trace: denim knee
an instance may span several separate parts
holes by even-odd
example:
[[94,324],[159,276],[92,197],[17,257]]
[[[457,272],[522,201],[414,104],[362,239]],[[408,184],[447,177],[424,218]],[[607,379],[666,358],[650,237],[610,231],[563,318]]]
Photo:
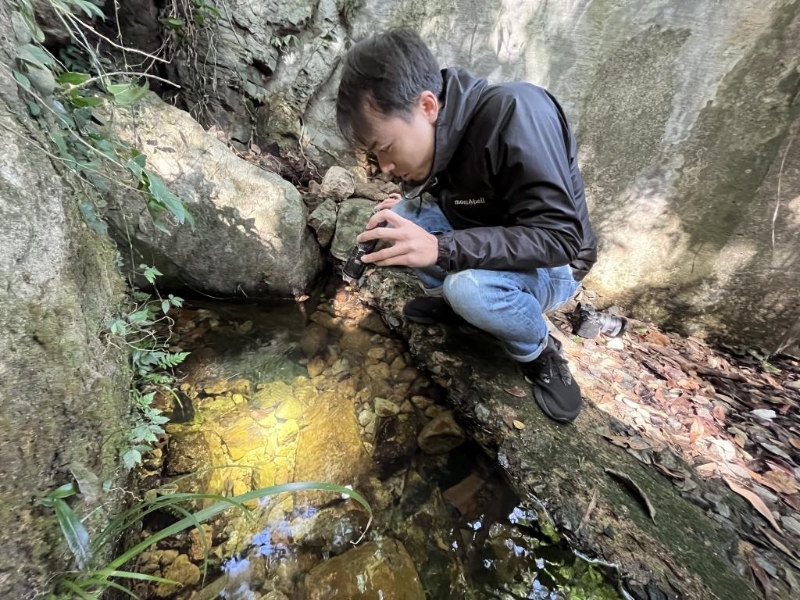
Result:
[[446,275],[442,291],[444,297],[456,313],[467,318],[469,313],[476,312],[481,313],[490,308],[491,301],[487,298],[486,282],[482,282],[477,270],[470,269]]

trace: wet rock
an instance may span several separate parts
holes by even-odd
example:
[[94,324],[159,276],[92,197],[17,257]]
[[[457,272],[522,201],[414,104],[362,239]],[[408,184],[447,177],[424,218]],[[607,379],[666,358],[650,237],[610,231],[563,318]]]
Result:
[[473,473],[455,485],[447,489],[443,494],[443,498],[463,515],[471,515],[476,513],[480,508],[480,503],[479,494],[486,484],[477,474]]
[[428,454],[439,454],[447,452],[457,447],[463,443],[465,439],[465,435],[461,427],[457,424],[451,411],[445,411],[424,426],[418,437],[418,443],[420,448]]
[[418,395],[413,395],[410,400],[413,405],[417,408],[421,410],[425,409],[432,404],[434,404],[432,400],[426,397]]
[[356,510],[345,505],[321,510],[310,518],[295,519],[292,523],[292,534],[295,542],[303,546],[319,549],[326,553],[337,555],[351,548],[351,543],[360,537],[367,523],[368,518],[364,511]]
[[383,336],[388,336],[390,332],[378,313],[374,311],[370,311],[359,321],[358,326],[362,329]]
[[381,465],[384,475],[392,472],[408,462],[417,449],[417,440],[418,424],[414,419],[403,417],[383,420],[377,430],[372,460]]
[[366,427],[369,423],[374,422],[375,418],[375,414],[372,410],[364,409],[359,413],[358,418],[359,423],[362,427]]
[[374,408],[375,414],[379,417],[390,417],[396,415],[400,412],[400,408],[395,403],[383,398],[374,398]]
[[402,370],[406,368],[407,365],[405,361],[402,356],[398,356],[390,363],[390,370],[392,377],[397,377]]
[[331,367],[331,375],[335,377],[350,370],[350,362],[343,358],[339,358]]
[[336,225],[337,205],[335,201],[331,199],[327,199],[315,208],[308,218],[308,224],[313,228],[316,233],[319,244],[323,247],[327,247],[330,243],[334,235]]
[[387,381],[390,377],[390,367],[385,363],[381,362],[373,365],[368,365],[364,368],[367,374],[373,381]]
[[[299,435],[296,455],[297,459],[293,474],[296,481],[336,481],[343,484],[355,481],[357,477],[369,471],[372,463],[361,442],[359,427],[354,414],[352,400],[329,393],[323,393],[313,399],[304,416],[304,426]],[[330,499],[330,493],[324,497]]]
[[377,361],[382,361],[386,356],[386,348],[380,347],[374,347],[369,350],[367,354],[367,358],[373,359]]
[[303,412],[303,406],[296,398],[290,397],[280,404],[276,412],[277,418],[286,420],[299,418]]
[[371,336],[366,330],[356,328],[347,331],[343,334],[339,342],[340,347],[342,351],[350,351],[362,356],[367,356],[371,349],[373,349],[373,344],[371,340]]
[[321,193],[337,201],[342,201],[352,196],[355,190],[355,178],[353,174],[341,167],[334,166],[327,171],[323,179],[321,186]]
[[363,199],[350,199],[342,202],[339,208],[336,229],[331,249],[331,255],[340,260],[346,260],[352,247],[356,242],[356,238],[363,230],[372,213],[374,202]]
[[283,424],[278,431],[278,443],[279,447],[283,447],[294,439],[299,431],[299,427],[297,421],[291,420]]
[[412,383],[419,377],[420,373],[416,368],[412,367],[407,367],[402,370],[396,375],[395,380],[400,383]]
[[191,547],[188,556],[194,561],[200,561],[204,559],[206,552],[210,553],[212,549],[212,529],[210,525],[202,523],[201,530],[196,529],[192,529],[189,535],[191,542]]
[[170,442],[169,449],[165,462],[165,475],[170,476],[188,474],[208,466],[211,462],[211,451],[203,433],[198,431],[173,432]]
[[322,374],[326,367],[325,361],[319,356],[315,356],[311,360],[307,366],[309,377],[314,378]]
[[155,595],[160,598],[165,598],[170,596],[185,586],[191,586],[196,584],[200,581],[201,573],[200,569],[190,561],[187,555],[181,553],[169,566],[164,572],[164,578],[171,580],[176,583],[159,583],[155,590]]
[[300,347],[306,357],[311,358],[317,355],[325,346],[328,334],[328,330],[320,325],[312,322],[304,331],[300,340]]
[[234,460],[239,460],[251,451],[259,448],[263,443],[263,432],[260,426],[248,415],[240,418],[230,427],[220,434],[229,454],[230,458]]
[[365,600],[425,600],[425,595],[413,562],[401,543],[393,540],[386,539],[376,542],[370,542],[327,561],[311,570],[306,577],[301,597],[305,600],[326,600],[336,598],[359,598]]

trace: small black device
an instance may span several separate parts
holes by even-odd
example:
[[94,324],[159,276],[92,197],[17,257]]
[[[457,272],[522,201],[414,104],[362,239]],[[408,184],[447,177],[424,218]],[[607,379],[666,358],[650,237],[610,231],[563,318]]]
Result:
[[590,339],[595,337],[601,333],[609,337],[620,337],[625,333],[627,325],[627,319],[602,312],[596,311],[592,305],[587,303],[579,303],[571,316],[573,328],[573,333],[583,338]]
[[[352,285],[356,285],[365,272],[366,266],[361,260],[364,255],[372,253],[380,240],[375,239],[365,242],[358,242],[351,250],[342,272],[344,280]],[[385,226],[387,222],[381,222],[378,227]]]

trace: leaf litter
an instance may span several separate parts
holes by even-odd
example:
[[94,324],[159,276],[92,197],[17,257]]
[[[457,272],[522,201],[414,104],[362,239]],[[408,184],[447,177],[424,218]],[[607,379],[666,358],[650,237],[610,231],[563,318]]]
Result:
[[[712,513],[746,540],[758,536],[762,541],[745,559],[759,585],[775,594],[777,588],[764,564],[779,563],[786,557],[796,557],[775,572],[787,589],[793,589],[800,574],[800,534],[780,525],[785,518],[800,520],[800,371],[800,359],[782,355],[769,357],[757,350],[733,346],[713,346],[698,337],[684,337],[632,319],[620,343],[609,344],[604,335],[590,340],[573,337],[567,316],[573,305],[549,316],[570,341],[564,347],[585,397],[623,426],[600,435],[669,479],[684,497]],[[736,495],[753,508],[752,512],[738,509]],[[650,500],[636,490],[644,504]],[[680,458],[680,463],[668,459],[673,456]]]

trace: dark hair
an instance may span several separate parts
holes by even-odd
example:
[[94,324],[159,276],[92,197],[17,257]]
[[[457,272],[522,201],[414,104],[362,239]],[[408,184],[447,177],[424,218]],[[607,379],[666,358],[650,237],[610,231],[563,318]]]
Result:
[[439,97],[443,87],[442,77],[438,63],[429,48],[415,32],[404,29],[397,29],[388,32],[374,35],[357,43],[345,57],[337,98],[337,124],[342,134],[349,143],[357,147],[365,147],[369,142],[370,124],[364,113],[364,108],[369,107],[384,115],[407,118],[422,92],[430,91]]

